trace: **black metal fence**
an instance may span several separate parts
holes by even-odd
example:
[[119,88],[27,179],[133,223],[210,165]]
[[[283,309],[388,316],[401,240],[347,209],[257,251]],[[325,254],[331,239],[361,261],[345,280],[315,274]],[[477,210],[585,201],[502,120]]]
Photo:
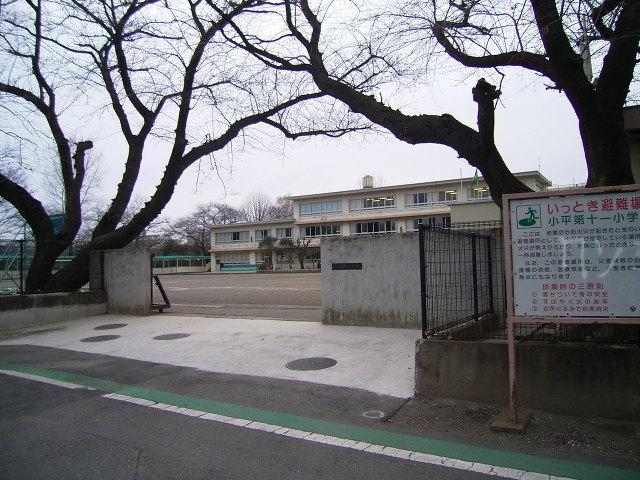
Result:
[[473,338],[486,337],[503,326],[505,310],[501,236],[502,230],[499,223],[475,223],[473,224],[453,224],[448,227],[436,227],[422,226],[419,231],[421,249],[422,321],[424,337],[437,336]]
[[[430,337],[461,340],[484,339],[506,339],[506,308],[504,258],[502,238],[502,226],[500,222],[453,224],[447,227],[436,227],[422,226],[419,232],[422,305],[422,329],[424,338]],[[610,344],[640,345],[640,326],[600,324],[595,320],[593,324],[560,324],[555,322],[522,324],[515,325],[515,336],[518,341],[568,342],[599,345]]]

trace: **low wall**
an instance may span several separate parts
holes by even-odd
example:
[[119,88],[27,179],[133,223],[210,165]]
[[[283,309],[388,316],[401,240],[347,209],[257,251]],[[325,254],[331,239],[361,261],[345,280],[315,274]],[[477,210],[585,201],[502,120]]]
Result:
[[[640,348],[612,348],[591,346],[535,344],[516,345],[517,365],[517,400],[519,406],[559,413],[582,415],[591,415],[611,418],[640,420]],[[495,404],[508,406],[508,355],[506,342],[490,341],[463,341],[418,340],[416,344],[416,395],[420,397],[440,397]]]
[[[377,235],[326,238],[321,239],[321,259],[323,323],[330,324],[409,328],[420,328],[420,280],[418,234],[413,233]],[[333,270],[333,263],[359,263],[363,268],[355,270]]]
[[97,290],[98,291],[23,295],[0,296],[0,330],[6,330],[36,326],[70,320],[86,316],[103,314],[107,312],[107,299],[106,292]]

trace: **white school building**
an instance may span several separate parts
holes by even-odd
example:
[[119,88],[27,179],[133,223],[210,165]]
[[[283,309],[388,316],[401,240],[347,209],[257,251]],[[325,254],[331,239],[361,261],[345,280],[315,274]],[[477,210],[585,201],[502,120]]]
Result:
[[[476,181],[472,177],[401,185],[373,187],[373,177],[365,175],[361,189],[293,196],[293,219],[286,220],[211,226],[211,270],[215,272],[254,271],[266,260],[277,270],[299,269],[300,265],[295,248],[278,247],[282,238],[307,245],[304,249],[304,269],[319,268],[319,246],[321,237],[415,232],[421,224],[445,226],[454,223],[500,220],[500,210],[491,199],[488,188],[482,178]],[[537,171],[515,173],[517,178],[534,191],[546,190],[552,183]],[[277,239],[276,247],[268,250],[259,248],[260,241],[268,236]]]

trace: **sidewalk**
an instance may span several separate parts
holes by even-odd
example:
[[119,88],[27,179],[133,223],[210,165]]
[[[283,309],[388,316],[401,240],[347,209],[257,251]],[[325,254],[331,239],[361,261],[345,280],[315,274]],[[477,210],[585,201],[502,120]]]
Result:
[[[360,389],[380,394],[406,398],[413,395],[414,369],[414,345],[420,334],[418,330],[390,329],[323,325],[313,322],[186,317],[162,314],[144,317],[105,315],[84,318],[68,322],[49,325],[47,329],[60,329],[41,334],[1,340],[0,344],[18,344],[44,346],[194,368],[205,371],[302,381]],[[297,371],[286,368],[287,362],[308,357],[328,357],[336,360],[337,364],[330,368],[312,371]],[[101,342],[83,342],[82,339],[100,335],[118,335],[119,338]],[[154,340],[154,336],[188,333],[189,337],[170,340]],[[94,327],[118,323],[127,324],[122,328],[98,330]]]

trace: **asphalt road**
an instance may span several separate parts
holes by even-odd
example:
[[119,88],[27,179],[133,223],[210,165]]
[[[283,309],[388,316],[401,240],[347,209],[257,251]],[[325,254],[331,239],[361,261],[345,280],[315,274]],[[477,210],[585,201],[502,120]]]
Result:
[[[0,476],[4,479],[266,479],[391,479],[410,478],[433,479],[481,479],[484,475],[363,452],[205,420],[106,398],[100,390],[74,390],[2,374],[0,394]],[[372,425],[380,421],[363,418],[361,414],[363,408],[393,409],[399,400],[346,389],[320,387],[316,385],[204,373],[183,368],[38,347],[3,347],[0,353],[5,360],[73,371],[150,387],[169,389],[186,394],[277,409],[286,412],[301,412],[319,418],[347,421],[362,425]]]
[[[212,274],[164,275],[160,277],[171,303],[171,313],[186,315],[199,315],[217,317],[273,318],[287,320],[320,321],[322,317],[321,304],[321,286],[320,273],[288,274]],[[157,288],[154,292],[154,301],[160,297]]]

